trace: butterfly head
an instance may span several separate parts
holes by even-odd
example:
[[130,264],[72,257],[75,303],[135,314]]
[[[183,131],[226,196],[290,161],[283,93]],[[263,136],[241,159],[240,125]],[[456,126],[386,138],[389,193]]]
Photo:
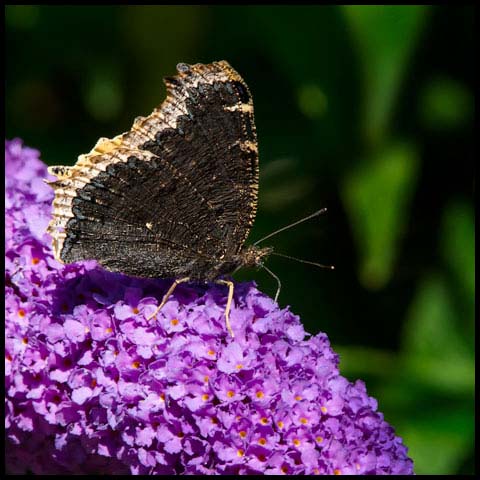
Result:
[[259,267],[263,266],[264,259],[268,256],[273,252],[273,247],[263,247],[263,248],[253,245],[249,245],[242,250],[240,254],[241,260],[241,265],[247,267]]

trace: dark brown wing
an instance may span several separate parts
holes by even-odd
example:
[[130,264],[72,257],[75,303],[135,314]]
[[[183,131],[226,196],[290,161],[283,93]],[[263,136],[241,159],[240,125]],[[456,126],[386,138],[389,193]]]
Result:
[[148,117],[136,119],[131,131],[110,140],[102,138],[88,155],[81,156],[74,167],[51,167],[50,171],[60,179],[51,185],[55,188],[54,215],[49,230],[53,237],[56,257],[66,263],[82,259],[95,259],[108,269],[138,276],[165,277],[189,276],[204,279],[215,278],[220,265],[239,253],[255,219],[258,185],[258,156],[251,95],[241,77],[225,62],[217,62],[207,65],[178,65],[179,76],[166,79],[168,94],[163,104]]

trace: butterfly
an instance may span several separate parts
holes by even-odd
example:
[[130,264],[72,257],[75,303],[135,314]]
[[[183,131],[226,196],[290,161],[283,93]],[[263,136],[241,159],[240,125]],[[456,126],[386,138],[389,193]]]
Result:
[[58,179],[49,183],[54,190],[53,215],[48,230],[52,237],[55,258],[64,264],[93,258],[107,270],[140,277],[162,277],[175,279],[154,315],[159,311],[179,283],[189,281],[214,281],[228,285],[229,291],[225,313],[227,328],[233,337],[229,316],[234,284],[223,277],[245,266],[260,266],[273,249],[244,244],[254,222],[257,206],[259,166],[257,141],[251,93],[243,79],[225,60],[208,64],[177,64],[177,76],[164,78],[168,96],[148,117],[137,117],[129,131],[111,139],[101,138],[88,154],[80,155],[74,166],[51,166],[48,171]]

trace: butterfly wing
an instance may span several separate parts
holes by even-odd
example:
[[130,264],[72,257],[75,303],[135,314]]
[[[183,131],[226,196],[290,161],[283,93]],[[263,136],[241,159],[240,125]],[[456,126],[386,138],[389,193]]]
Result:
[[168,96],[162,105],[146,118],[137,118],[131,130],[110,140],[102,138],[88,155],[81,156],[74,167],[51,167],[49,171],[59,178],[51,184],[55,190],[54,214],[49,230],[53,237],[56,258],[67,263],[83,259],[95,259],[107,269],[138,276],[161,277],[187,276],[203,279],[215,278],[220,267],[239,253],[255,219],[258,185],[258,156],[251,95],[241,77],[224,61],[206,65],[177,65],[179,75],[166,80]]

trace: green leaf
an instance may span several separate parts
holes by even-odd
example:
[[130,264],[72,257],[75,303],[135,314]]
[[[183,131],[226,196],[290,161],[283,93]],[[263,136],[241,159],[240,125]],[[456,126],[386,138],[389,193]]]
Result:
[[472,393],[474,388],[474,356],[464,339],[459,332],[460,322],[451,297],[451,293],[443,278],[438,276],[431,276],[423,281],[420,286],[409,310],[404,328],[403,342],[405,358],[404,362],[406,370],[418,381],[449,393]]
[[424,356],[447,357],[465,351],[465,347],[456,329],[456,315],[449,290],[443,278],[437,275],[432,275],[421,283],[407,315],[407,320],[404,327],[404,346],[407,352]]
[[412,194],[416,183],[419,158],[415,150],[411,145],[405,143],[393,145],[364,162],[345,179],[342,190],[343,199],[352,227],[360,258],[359,275],[361,283],[368,289],[377,289],[383,287],[390,279],[398,251],[401,236],[405,227]]
[[406,72],[411,55],[418,42],[428,8],[427,6],[392,6],[378,5],[372,6],[352,5],[343,7],[344,14],[351,28],[351,33],[360,58],[364,77],[365,101],[364,110],[366,137],[374,143],[384,137],[390,120],[399,89]]

